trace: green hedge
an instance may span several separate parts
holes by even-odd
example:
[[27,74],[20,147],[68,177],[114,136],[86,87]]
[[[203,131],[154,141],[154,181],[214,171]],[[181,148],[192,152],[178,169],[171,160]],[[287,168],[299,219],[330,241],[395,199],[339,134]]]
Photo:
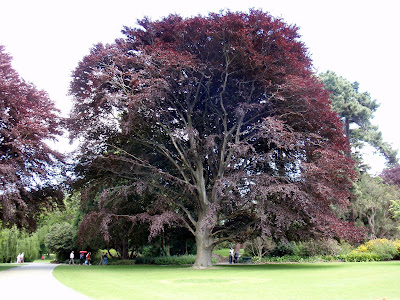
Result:
[[339,256],[340,259],[346,262],[368,262],[379,261],[383,260],[382,256],[376,253],[370,252],[362,252],[356,253],[358,252],[353,252],[348,254]]

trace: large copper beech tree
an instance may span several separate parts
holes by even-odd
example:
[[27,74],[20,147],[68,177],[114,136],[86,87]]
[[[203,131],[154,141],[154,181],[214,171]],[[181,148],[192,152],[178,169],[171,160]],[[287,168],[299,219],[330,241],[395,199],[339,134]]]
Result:
[[60,154],[53,150],[45,142],[49,140],[55,140],[61,133],[61,125],[59,113],[54,104],[49,98],[46,92],[38,90],[34,85],[21,79],[18,73],[12,68],[10,55],[5,52],[5,48],[0,45],[0,221],[3,226],[10,226],[14,224],[27,227],[34,227],[36,217],[41,214],[42,210],[48,208],[56,201],[61,200],[61,193],[52,187],[51,182],[57,172],[57,165],[61,162],[62,158]]
[[[150,237],[160,233],[166,225],[186,227],[195,237],[197,248],[196,267],[210,267],[213,247],[223,241],[243,240],[250,234],[269,236],[275,239],[297,239],[309,236],[334,236],[358,238],[355,228],[337,218],[336,214],[348,205],[349,190],[353,164],[344,154],[349,150],[337,115],[331,111],[327,93],[314,74],[306,48],[300,40],[297,28],[258,10],[252,10],[248,13],[228,12],[186,19],[173,15],[159,21],[141,20],[138,28],[124,28],[125,38],[117,40],[112,45],[96,45],[74,71],[71,92],[75,99],[70,121],[71,134],[82,141],[81,165],[120,178],[121,185],[104,189],[97,199],[99,207],[96,215],[102,219],[102,231],[107,237],[107,227],[114,219],[127,218],[133,223],[146,222],[150,224]],[[155,195],[148,211],[130,215],[116,214],[119,200],[135,193],[149,193]]]

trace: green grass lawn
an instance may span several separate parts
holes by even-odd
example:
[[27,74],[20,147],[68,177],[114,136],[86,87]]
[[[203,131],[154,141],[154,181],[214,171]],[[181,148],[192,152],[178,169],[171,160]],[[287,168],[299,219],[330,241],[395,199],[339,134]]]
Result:
[[[218,255],[221,256],[225,257],[229,257],[229,252],[230,248],[221,248],[223,249],[218,249],[213,251],[213,253]],[[243,256],[244,254],[244,249],[240,249],[240,255]]]
[[196,270],[190,267],[176,266],[157,266],[145,265],[123,266],[59,266],[53,272],[54,276],[64,284],[95,299],[246,299],[383,299],[400,299],[400,261],[393,262],[355,263],[272,264],[262,265],[231,265],[217,266],[213,269],[207,270]]
[[6,264],[0,263],[0,271],[2,271],[12,268],[20,266],[21,265],[13,264]]
[[36,263],[48,263],[52,261],[56,258],[56,255],[55,254],[51,254],[49,255],[45,255],[43,260],[41,259],[37,259],[32,262]]

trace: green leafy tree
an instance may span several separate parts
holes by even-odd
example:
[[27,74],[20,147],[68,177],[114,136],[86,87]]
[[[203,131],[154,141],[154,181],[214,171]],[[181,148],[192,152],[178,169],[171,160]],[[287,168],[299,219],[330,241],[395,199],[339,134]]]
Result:
[[73,226],[69,223],[63,223],[57,224],[52,225],[49,232],[46,237],[46,246],[51,252],[56,254],[58,260],[61,261],[68,259],[70,253],[74,248],[74,233]]
[[38,257],[39,251],[39,240],[37,234],[31,234],[24,229],[20,229],[15,226],[11,228],[5,228],[0,231],[0,262],[6,263],[9,262],[15,262],[16,258],[18,254],[24,252],[24,257],[26,262],[32,261]]
[[397,151],[392,148],[389,144],[383,141],[382,134],[379,130],[378,126],[373,125],[371,122],[374,113],[379,106],[376,100],[372,99],[369,93],[365,92],[361,93],[359,90],[359,83],[355,82],[351,82],[331,71],[328,71],[319,75],[327,90],[331,93],[330,97],[333,109],[339,114],[344,125],[345,134],[349,141],[353,151],[358,160],[362,162],[359,150],[363,148],[366,143],[372,146],[386,158],[388,164],[393,166],[397,161]]
[[390,207],[394,201],[399,201],[400,197],[400,190],[397,186],[385,184],[380,177],[373,177],[366,173],[365,172],[355,186],[356,197],[352,205],[356,217],[361,224],[365,225],[368,230],[370,239],[379,238],[398,238],[400,233],[397,227],[398,223],[395,219],[395,215]]
[[[399,188],[400,188],[400,165],[396,165],[392,167],[384,170],[383,171],[381,175],[385,182],[385,183],[393,185]],[[400,199],[393,199],[392,202],[391,206],[391,210],[395,215],[395,216],[400,218]]]

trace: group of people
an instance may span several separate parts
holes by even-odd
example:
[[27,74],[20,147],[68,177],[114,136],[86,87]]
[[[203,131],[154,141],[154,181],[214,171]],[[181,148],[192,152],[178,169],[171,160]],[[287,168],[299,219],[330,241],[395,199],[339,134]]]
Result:
[[24,263],[24,252],[20,253],[19,253],[17,257],[17,263]]
[[[79,256],[80,261],[80,265],[91,265],[91,252],[81,251],[80,252],[80,258]],[[107,265],[108,263],[108,258],[106,254],[102,253],[101,256],[101,260],[99,264],[102,265]],[[75,256],[74,252],[73,250],[70,254],[70,259],[69,264],[75,264],[74,260]]]
[[229,264],[236,263],[234,264],[238,263],[239,256],[239,252],[237,251],[234,252],[233,248],[230,248],[229,255]]
[[[80,265],[84,265],[83,264],[87,265],[91,265],[91,252],[87,252],[81,251],[80,254]],[[69,264],[75,264],[74,260],[75,256],[74,251],[71,251],[70,255],[70,259]]]

